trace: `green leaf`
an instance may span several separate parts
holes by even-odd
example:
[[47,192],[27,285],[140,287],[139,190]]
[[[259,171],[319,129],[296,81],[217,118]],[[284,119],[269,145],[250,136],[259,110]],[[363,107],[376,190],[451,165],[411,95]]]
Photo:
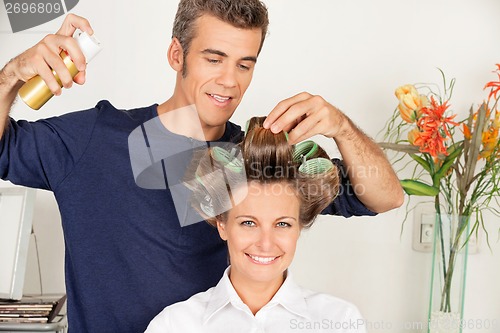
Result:
[[445,159],[442,165],[438,171],[433,175],[433,185],[435,186],[439,185],[439,184],[441,180],[448,172],[451,167],[454,163],[457,157],[459,157],[463,150],[463,142],[459,142],[448,148],[448,152],[449,154]]
[[438,195],[439,191],[439,187],[431,186],[427,184],[417,180],[411,179],[404,179],[406,180],[401,180],[400,182],[404,190],[408,195],[427,196],[434,196]]
[[410,154],[410,157],[420,164],[427,172],[431,173],[431,168],[428,162],[419,156],[414,154]]

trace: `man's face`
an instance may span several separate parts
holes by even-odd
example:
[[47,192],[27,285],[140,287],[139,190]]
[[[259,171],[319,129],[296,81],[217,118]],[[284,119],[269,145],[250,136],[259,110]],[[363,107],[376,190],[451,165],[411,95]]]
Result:
[[215,127],[223,125],[232,115],[242,98],[251,81],[261,41],[261,29],[240,29],[209,15],[204,15],[196,20],[196,35],[193,39],[187,55],[184,59],[187,71],[185,76],[179,76],[181,103],[185,105],[195,105],[202,123],[203,127]]

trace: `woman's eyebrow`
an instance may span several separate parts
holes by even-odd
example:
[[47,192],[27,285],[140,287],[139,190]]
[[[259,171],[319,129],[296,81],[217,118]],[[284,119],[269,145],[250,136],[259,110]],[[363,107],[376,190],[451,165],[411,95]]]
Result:
[[[287,219],[291,219],[295,221],[297,220],[297,219],[291,216],[281,216],[277,218],[276,217],[275,221],[280,220]],[[254,216],[250,215],[239,215],[234,218],[249,218],[257,220],[258,219]]]
[[287,219],[291,219],[295,221],[297,220],[297,219],[291,216],[282,216],[278,218],[277,217],[276,221],[279,220]]
[[245,218],[258,219],[254,216],[250,215],[240,215],[235,217],[236,218]]

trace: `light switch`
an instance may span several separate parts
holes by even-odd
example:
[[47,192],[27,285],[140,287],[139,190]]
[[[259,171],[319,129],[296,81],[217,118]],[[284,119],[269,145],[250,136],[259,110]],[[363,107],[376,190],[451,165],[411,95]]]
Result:
[[433,251],[434,229],[435,218],[434,207],[433,205],[427,205],[423,204],[415,208],[414,219],[413,239],[412,246],[415,251],[424,252],[429,252],[429,253]]
[[[434,229],[436,216],[434,210],[434,204],[429,205],[423,204],[415,208],[413,224],[414,224],[412,246],[415,251],[424,252],[433,252],[434,233]],[[480,236],[480,231],[477,235],[475,231],[471,236],[468,243],[469,245],[468,254],[474,254],[479,252],[479,240],[477,236]]]
[[425,223],[427,224],[421,224],[420,227],[421,232],[420,233],[420,243],[428,243],[432,244],[433,243],[434,233],[434,224],[429,224]]

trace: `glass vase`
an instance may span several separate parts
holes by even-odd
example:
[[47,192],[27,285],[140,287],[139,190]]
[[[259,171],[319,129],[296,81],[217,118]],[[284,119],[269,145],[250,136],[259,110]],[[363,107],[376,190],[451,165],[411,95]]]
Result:
[[429,311],[428,315],[429,323],[428,332],[433,333],[462,333],[463,313],[467,266],[469,226],[470,216],[464,216],[440,214],[436,214],[433,250],[432,274],[431,281]]

